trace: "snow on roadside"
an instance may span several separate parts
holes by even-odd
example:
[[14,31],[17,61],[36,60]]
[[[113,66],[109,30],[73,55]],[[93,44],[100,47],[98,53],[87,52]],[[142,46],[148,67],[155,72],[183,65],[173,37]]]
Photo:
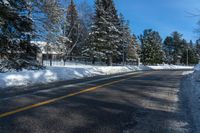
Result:
[[91,77],[101,75],[109,75],[113,74],[129,72],[136,71],[148,70],[152,70],[177,69],[193,69],[193,67],[178,66],[170,65],[161,65],[159,66],[114,66],[110,67],[100,66],[75,66],[55,67],[47,67],[45,70],[33,71],[24,70],[20,72],[16,72],[0,73],[0,88],[10,87],[15,86],[25,86],[37,84],[54,82],[57,81],[61,81],[73,79],[78,79],[86,77]]
[[193,76],[192,75],[193,80],[200,81],[200,64],[199,64],[195,66]]
[[181,74],[184,75],[188,75],[194,73],[194,71],[185,71]]
[[171,65],[163,64],[165,65],[152,66],[148,66],[152,69],[157,70],[164,70],[168,69],[171,70],[184,69],[192,69],[195,67],[189,66],[181,66],[175,65]]
[[200,107],[199,109],[200,105],[200,64],[198,65],[194,68],[194,73],[191,74],[187,76],[188,77],[184,80],[183,84],[184,84],[183,88],[188,101],[188,106],[190,114],[192,119],[192,123],[194,126],[194,127],[193,131],[196,132],[200,132]]

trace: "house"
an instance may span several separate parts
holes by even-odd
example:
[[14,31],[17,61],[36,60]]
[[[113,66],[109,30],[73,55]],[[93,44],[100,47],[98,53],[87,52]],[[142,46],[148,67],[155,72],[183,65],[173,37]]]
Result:
[[39,41],[33,41],[30,43],[33,43],[39,47],[41,51],[37,54],[37,61],[42,64],[43,64],[44,61],[51,61],[49,62],[56,61],[61,61],[63,56],[63,53],[61,48],[60,48],[56,45],[48,44],[47,42]]

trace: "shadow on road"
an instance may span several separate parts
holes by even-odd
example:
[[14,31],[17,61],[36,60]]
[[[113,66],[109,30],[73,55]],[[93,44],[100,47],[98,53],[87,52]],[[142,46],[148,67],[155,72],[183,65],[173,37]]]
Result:
[[11,131],[15,133],[69,133],[124,133],[128,132],[135,133],[185,133],[189,132],[189,126],[185,116],[185,113],[180,106],[178,94],[179,90],[179,83],[181,76],[178,74],[169,74],[157,72],[150,76],[139,77],[124,81],[123,83],[118,83],[105,88],[98,89],[97,91],[77,96],[48,105],[26,111],[0,120],[0,129],[1,133],[10,133]]

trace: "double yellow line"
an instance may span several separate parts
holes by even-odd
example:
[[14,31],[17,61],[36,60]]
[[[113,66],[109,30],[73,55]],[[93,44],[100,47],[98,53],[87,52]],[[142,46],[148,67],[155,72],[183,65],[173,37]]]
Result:
[[111,85],[117,83],[130,79],[131,79],[130,76],[129,78],[125,78],[120,80],[118,80],[104,84],[94,87],[93,87],[86,89],[73,93],[67,94],[67,95],[55,98],[41,102],[27,106],[23,107],[7,112],[0,114],[0,118],[2,118],[10,116],[18,113],[21,112],[32,109],[38,107],[52,103],[65,99],[71,97],[81,94],[93,91],[100,88]]

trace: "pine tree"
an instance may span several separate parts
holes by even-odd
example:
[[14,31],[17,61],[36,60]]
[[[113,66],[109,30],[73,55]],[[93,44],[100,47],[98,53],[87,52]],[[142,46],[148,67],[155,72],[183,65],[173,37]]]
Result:
[[128,52],[127,54],[128,48],[132,47],[130,46],[132,37],[131,35],[131,31],[129,26],[129,22],[125,20],[123,14],[120,13],[119,18],[120,22],[120,26],[119,29],[121,33],[120,40],[120,45],[118,47],[118,53],[119,53],[117,58],[120,58],[118,59],[119,61],[120,62],[126,62],[128,54]]
[[95,13],[94,20],[92,27],[92,32],[90,33],[91,51],[91,55],[94,59],[93,60],[94,63],[94,60],[99,59],[102,61],[107,62],[108,65],[112,65],[113,59],[119,55],[119,53],[118,49],[120,45],[120,36],[121,34],[119,30],[120,23],[119,20],[117,13],[117,9],[116,11],[113,0],[96,0],[95,5],[96,5],[96,9]]
[[174,51],[173,38],[170,36],[166,37],[166,39],[164,41],[164,47],[163,47],[165,54],[165,63],[169,64],[173,64],[174,60],[174,56],[172,55],[174,55]]
[[140,36],[140,40],[142,45],[141,58],[142,63],[146,65],[159,64],[163,63],[164,53],[162,49],[162,40],[158,32],[154,31],[153,31],[150,29],[144,31],[143,35]]
[[1,62],[0,67],[0,71],[5,71],[11,69],[21,70],[23,68],[31,69],[35,66],[37,67],[38,65],[36,61],[36,56],[38,49],[35,45],[30,43],[32,37],[33,27],[33,22],[29,15],[30,11],[28,8],[29,7],[28,3],[24,0],[14,0],[16,1],[10,0],[0,0],[0,49],[1,57],[3,58],[3,62]]
[[137,61],[138,60],[140,56],[141,50],[140,46],[137,40],[137,38],[133,33],[131,40],[131,41],[128,48],[127,53],[127,57],[130,63],[130,61]]
[[198,57],[195,51],[195,48],[192,44],[194,43],[190,42],[189,44],[185,41],[183,41],[184,48],[182,52],[181,61],[182,64],[187,64],[187,63],[191,65],[197,64],[198,62]]
[[65,32],[65,36],[68,37],[69,41],[68,40],[65,44],[65,48],[66,56],[70,56],[70,59],[72,59],[72,56],[76,56],[80,55],[80,53],[78,43],[80,41],[81,33],[80,24],[78,16],[78,14],[75,3],[74,4],[74,0],[71,0],[69,5],[67,9],[66,20],[64,28]]
[[199,61],[200,59],[200,40],[198,40],[196,41],[195,52],[198,58]]
[[182,34],[181,34],[176,31],[172,33],[171,36],[169,36],[165,39],[164,44],[164,49],[166,56],[165,54],[166,58],[165,56],[165,62],[169,64],[177,64],[178,62],[181,58],[183,54],[186,43],[186,41],[182,38]]
[[182,37],[183,35],[175,31],[176,32],[173,32],[171,36],[172,36],[173,40],[174,51],[173,54],[173,64],[176,64],[177,63],[180,58],[181,60],[181,58],[183,51],[183,41]]

